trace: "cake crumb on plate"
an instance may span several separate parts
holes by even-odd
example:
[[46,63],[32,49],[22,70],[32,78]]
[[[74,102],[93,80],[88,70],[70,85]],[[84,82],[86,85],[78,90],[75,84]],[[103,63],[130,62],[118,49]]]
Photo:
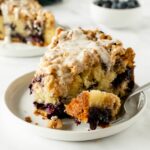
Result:
[[62,128],[63,124],[61,120],[56,117],[58,116],[55,116],[51,118],[52,119],[48,121],[48,123],[47,127],[50,128],[58,129]]
[[29,123],[33,122],[32,121],[31,117],[30,116],[26,116],[28,117],[25,117],[25,121]]

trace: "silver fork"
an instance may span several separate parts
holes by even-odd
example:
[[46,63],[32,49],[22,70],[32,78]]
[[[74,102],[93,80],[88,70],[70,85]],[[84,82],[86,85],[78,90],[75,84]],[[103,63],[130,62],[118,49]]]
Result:
[[[132,98],[136,95],[150,88],[150,82],[149,82],[145,84],[144,85],[139,87],[132,92],[128,97],[125,102],[121,110],[121,116],[120,116],[115,120],[110,123],[112,124],[117,123],[123,120],[123,115],[124,117],[126,113],[127,114],[128,111],[127,104],[131,99]],[[138,109],[140,105],[140,104],[139,102],[137,108]]]

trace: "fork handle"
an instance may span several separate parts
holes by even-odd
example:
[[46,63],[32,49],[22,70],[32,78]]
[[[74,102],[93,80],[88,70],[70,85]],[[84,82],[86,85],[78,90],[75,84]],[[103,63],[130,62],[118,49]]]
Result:
[[129,98],[137,94],[150,88],[150,82],[149,82],[145,84],[144,85],[139,87],[134,91],[132,92],[134,93],[130,94],[128,98]]

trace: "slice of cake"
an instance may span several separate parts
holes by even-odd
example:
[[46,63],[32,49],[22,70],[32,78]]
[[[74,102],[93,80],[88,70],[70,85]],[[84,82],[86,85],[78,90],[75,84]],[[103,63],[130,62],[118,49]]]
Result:
[[103,127],[108,126],[111,121],[116,117],[120,109],[121,103],[120,98],[117,96],[111,93],[102,92],[98,90],[91,90],[90,92],[88,91],[84,91],[79,95],[75,98],[74,97],[68,105],[67,104],[65,110],[67,114],[78,120],[80,122],[89,123],[91,129],[96,129],[97,126],[101,126]]
[[0,40],[4,40],[4,42],[21,42],[38,46],[45,46],[49,44],[54,33],[55,23],[54,17],[53,16],[49,11],[43,10],[37,1],[33,0],[24,0],[26,1],[18,0],[10,0],[3,2],[0,6],[1,6],[0,23]]
[[120,41],[112,39],[111,36],[104,33],[100,30],[85,30],[80,28],[67,30],[58,29],[49,47],[49,49],[42,58],[39,66],[35,73],[32,81],[29,87],[30,88],[30,92],[34,94],[34,103],[37,110],[43,114],[43,113],[50,118],[53,116],[57,116],[62,118],[67,116],[64,112],[64,104],[69,103],[71,99],[75,97],[80,93],[85,90],[99,90],[108,92],[113,93],[120,97],[123,101],[132,90],[134,86],[134,53],[132,48],[124,48],[123,44]]

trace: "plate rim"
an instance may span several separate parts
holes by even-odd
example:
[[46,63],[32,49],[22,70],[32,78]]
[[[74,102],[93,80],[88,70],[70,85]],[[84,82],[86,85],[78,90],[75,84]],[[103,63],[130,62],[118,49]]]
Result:
[[[30,45],[23,43],[8,43],[10,46],[8,49],[7,46],[7,42],[6,45],[4,42],[4,47],[2,46],[3,44],[1,43],[3,43],[1,39],[0,42],[0,56],[4,57],[17,58],[24,58],[33,57],[42,56],[48,48],[48,46],[44,46],[42,47],[38,46]],[[27,47],[23,49],[20,47],[25,46]],[[10,51],[10,48],[11,46],[12,51]],[[14,48],[17,46],[17,49]],[[19,47],[21,48],[18,48]]]

